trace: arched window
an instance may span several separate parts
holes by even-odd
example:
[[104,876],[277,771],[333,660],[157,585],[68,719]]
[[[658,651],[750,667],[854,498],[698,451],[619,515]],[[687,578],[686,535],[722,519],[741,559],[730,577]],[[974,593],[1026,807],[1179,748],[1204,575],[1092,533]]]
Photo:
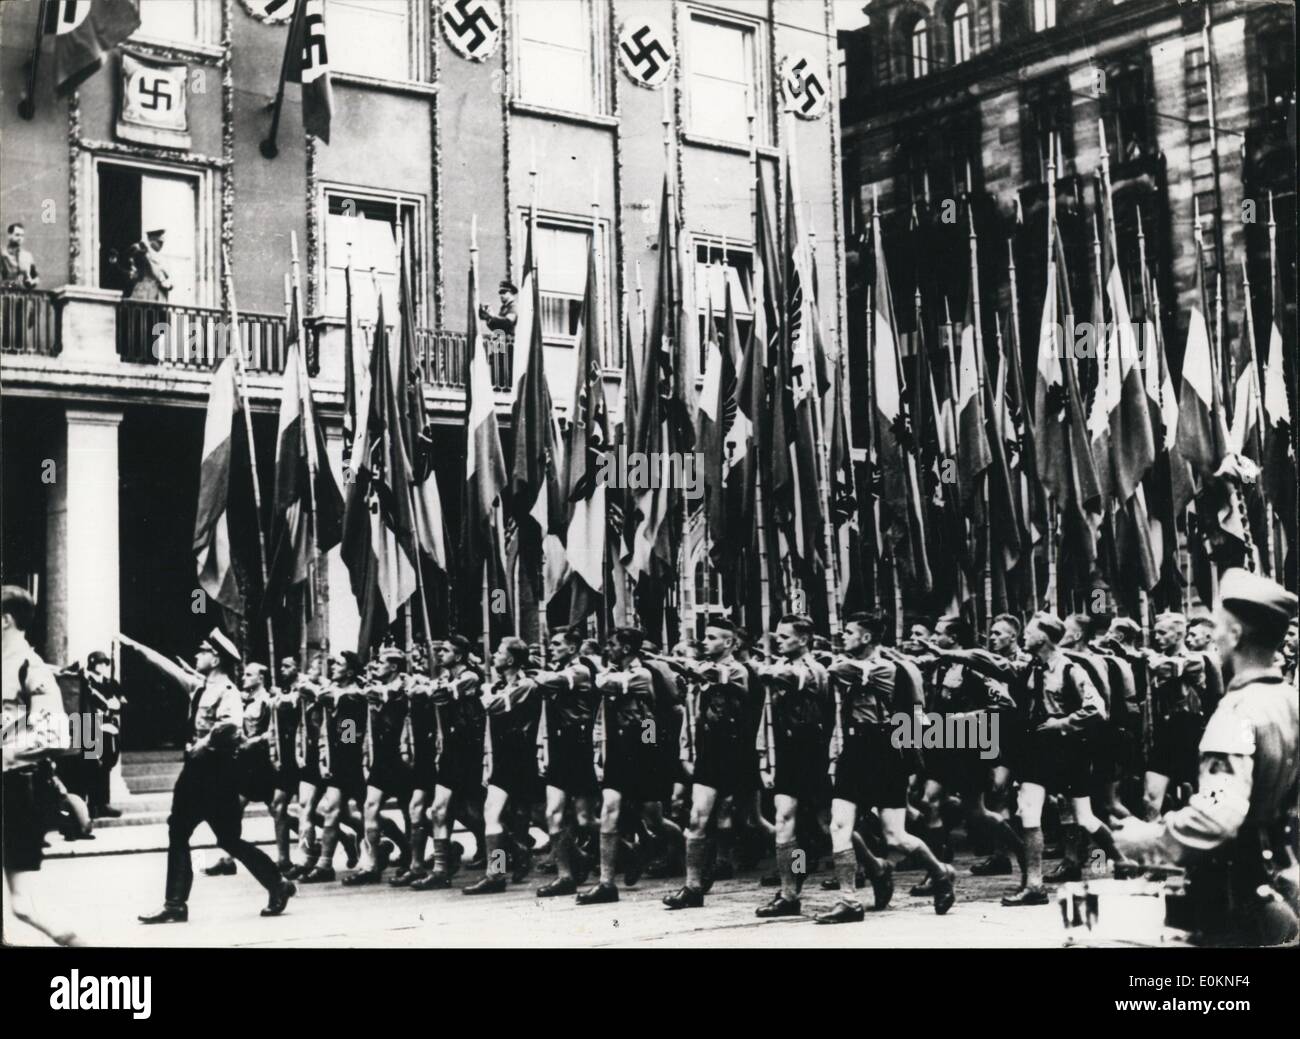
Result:
[[953,64],[961,63],[969,59],[972,53],[971,42],[971,26],[970,9],[968,3],[964,0],[954,8],[951,20],[952,40],[952,58]]
[[911,29],[910,38],[910,53],[911,59],[910,70],[911,78],[915,79],[926,75],[929,70],[929,62],[927,24],[926,18],[918,18]]
[[1057,5],[1056,0],[1031,0],[1032,8],[1032,26],[1034,31],[1039,32],[1052,28],[1056,25],[1057,15]]

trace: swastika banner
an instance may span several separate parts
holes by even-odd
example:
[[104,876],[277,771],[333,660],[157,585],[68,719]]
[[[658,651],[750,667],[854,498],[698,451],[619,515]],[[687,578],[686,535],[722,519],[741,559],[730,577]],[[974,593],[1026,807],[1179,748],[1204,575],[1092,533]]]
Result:
[[820,118],[828,109],[831,82],[825,64],[817,62],[805,53],[796,52],[786,56],[780,66],[781,87],[784,100],[798,117],[810,120]]
[[662,85],[669,77],[676,57],[671,34],[661,23],[649,18],[632,18],[623,24],[618,34],[618,52],[621,65],[627,76],[636,84],[653,89]]
[[503,18],[501,8],[497,0],[443,0],[440,19],[448,44],[463,58],[480,62],[487,60],[496,52],[501,40]]
[[157,62],[124,50],[121,54],[121,102],[115,134],[122,140],[175,148],[190,148],[190,138],[188,130],[187,93],[188,69],[186,65]]

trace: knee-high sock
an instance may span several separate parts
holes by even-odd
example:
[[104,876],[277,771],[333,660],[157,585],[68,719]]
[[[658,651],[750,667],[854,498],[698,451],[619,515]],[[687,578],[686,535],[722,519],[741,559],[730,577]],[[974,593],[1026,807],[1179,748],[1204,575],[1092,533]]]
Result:
[[778,876],[780,880],[781,892],[782,897],[790,899],[797,897],[797,886],[794,871],[794,857],[797,846],[795,840],[778,844],[776,851]]
[[1009,821],[1002,819],[992,828],[999,846],[1012,853],[1015,857],[1023,875],[1025,868],[1025,847],[1024,842],[1012,826]]
[[[864,837],[855,830],[852,834],[853,850],[855,857],[855,883],[856,881],[856,862],[860,860],[868,876],[873,879],[878,878],[883,872],[883,863],[873,854],[868,846]],[[838,854],[834,852],[833,857]]]
[[486,864],[485,868],[487,876],[504,876],[506,869],[505,833],[486,834]]
[[551,834],[552,858],[555,864],[557,879],[572,879],[572,850],[573,838],[567,826],[562,825],[558,830]]
[[379,828],[383,836],[392,841],[397,848],[397,861],[399,865],[404,865],[409,861],[410,845],[401,828],[397,824],[387,817],[380,815],[379,820]]
[[320,852],[315,864],[319,868],[331,868],[338,839],[338,829],[336,825],[323,828],[321,837]]
[[423,870],[424,852],[428,841],[429,825],[425,822],[412,819],[410,835],[410,867],[419,870]]
[[853,900],[856,887],[857,859],[855,852],[851,848],[833,852],[833,862],[834,872],[839,884],[840,898],[844,900]]
[[450,846],[451,842],[449,838],[433,838],[434,873],[445,874],[449,872],[449,865],[451,854]]
[[734,866],[735,840],[735,830],[732,826],[718,827],[715,838],[717,843],[717,860],[725,862],[730,865]]
[[618,833],[607,833],[602,831],[599,838],[600,858],[600,883],[613,886],[620,840]]
[[705,871],[707,867],[708,847],[708,838],[693,835],[688,833],[686,837],[686,886],[697,890],[702,888]]
[[1044,842],[1041,828],[1026,828],[1024,840],[1026,863],[1026,874],[1028,885],[1035,887],[1041,887],[1043,882],[1042,871],[1043,852]]

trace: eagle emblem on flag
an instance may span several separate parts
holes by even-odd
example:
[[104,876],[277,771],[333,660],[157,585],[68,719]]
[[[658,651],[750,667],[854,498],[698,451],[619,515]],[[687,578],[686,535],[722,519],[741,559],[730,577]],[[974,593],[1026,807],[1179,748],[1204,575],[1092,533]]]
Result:
[[780,82],[784,99],[798,117],[809,120],[820,118],[827,110],[829,98],[829,77],[823,67],[815,63],[807,54],[795,53],[787,56],[782,62],[780,68]]
[[618,33],[618,53],[623,70],[632,81],[640,86],[652,89],[658,88],[666,81],[673,67],[675,55],[671,34],[655,20],[646,18],[633,18],[623,24]]
[[503,16],[498,0],[444,0],[441,10],[441,18],[444,34],[449,44],[461,57],[478,62],[485,61],[495,53],[501,40]]

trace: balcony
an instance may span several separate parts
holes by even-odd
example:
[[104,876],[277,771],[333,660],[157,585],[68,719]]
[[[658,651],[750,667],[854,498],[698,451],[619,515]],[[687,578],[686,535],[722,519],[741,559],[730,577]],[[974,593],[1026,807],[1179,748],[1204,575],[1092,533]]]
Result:
[[[53,292],[0,289],[0,354],[59,359],[70,367],[86,361],[100,371],[117,366],[136,375],[149,368],[198,372],[213,371],[231,348],[228,312],[215,308],[123,299],[115,292],[71,284]],[[420,373],[427,390],[450,397],[461,394],[465,388],[467,335],[463,332],[417,328],[415,346]],[[250,375],[273,376],[283,371],[287,347],[287,323],[283,314],[239,313],[238,334]],[[306,321],[307,364],[311,376],[342,383],[345,334],[341,320],[317,316]],[[511,389],[513,338],[499,333],[483,334],[479,341],[488,363],[494,390],[501,392]],[[366,363],[374,325],[358,324],[355,329],[353,349],[360,352],[359,368]],[[389,336],[397,336],[397,328],[389,327]]]
[[[220,309],[122,299],[116,303],[116,353],[123,362],[134,364],[154,364],[207,371],[214,370],[230,350],[228,313]],[[287,346],[287,323],[283,315],[240,313],[238,317],[238,342],[242,345],[247,371],[265,374],[279,374],[284,369]],[[313,344],[309,341],[308,371],[315,369]]]
[[42,291],[30,291],[13,288],[0,289],[0,341],[4,353],[56,356],[60,349],[58,310],[54,293]]

